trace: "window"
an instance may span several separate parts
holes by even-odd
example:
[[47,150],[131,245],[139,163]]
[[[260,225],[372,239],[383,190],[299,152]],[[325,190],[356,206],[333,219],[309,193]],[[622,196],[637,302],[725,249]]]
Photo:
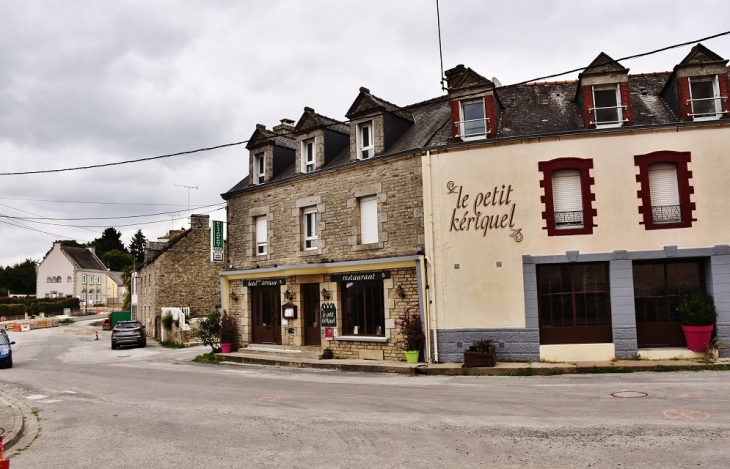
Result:
[[377,200],[376,196],[368,196],[360,199],[360,212],[361,244],[369,244],[378,242],[377,204]]
[[540,327],[540,344],[592,343],[611,343],[612,339],[608,268],[608,263],[571,263],[567,264],[537,265],[538,297],[538,304]]
[[465,140],[480,138],[485,138],[487,133],[487,124],[488,120],[485,115],[485,105],[483,99],[472,101],[463,101],[460,103],[461,121],[457,123],[459,126],[459,137]]
[[580,171],[571,169],[553,171],[552,175],[553,187],[553,203],[556,229],[568,229],[576,227],[583,228],[583,209],[581,187]]
[[641,202],[639,209],[645,229],[663,229],[691,227],[694,220],[692,216],[696,205],[689,200],[694,188],[688,183],[693,174],[688,169],[688,164],[691,159],[689,152],[679,152],[662,151],[634,157],[635,163],[639,168],[639,173],[635,179],[642,185],[637,194]]
[[374,154],[373,129],[372,121],[367,123],[359,124],[357,130],[357,145],[358,151],[357,153],[358,159],[364,159],[371,158]]
[[316,167],[315,158],[315,139],[311,138],[302,142],[302,172],[307,173],[315,171]]
[[264,153],[260,153],[255,155],[254,156],[254,184],[258,185],[259,184],[263,184],[265,181],[265,162]]
[[84,302],[86,301],[86,291],[84,290],[82,290],[81,295],[81,301]]
[[317,215],[317,211],[316,207],[305,208],[303,212],[304,220],[304,230],[305,248],[306,250],[315,249],[318,247],[318,238]]
[[102,277],[98,276],[97,275],[96,280],[97,285],[100,285],[101,283],[101,278]]
[[87,282],[87,277],[86,275],[82,275],[82,284],[86,284]]
[[101,301],[101,292],[98,288],[96,291],[96,301],[99,302]]
[[267,221],[266,216],[260,216],[255,218],[255,226],[256,248],[256,255],[263,255],[267,254]]
[[67,283],[73,282],[72,281],[72,276],[67,276]]
[[383,336],[385,322],[383,281],[344,282],[339,285],[342,292],[342,301],[343,335],[360,335]]
[[545,228],[548,232],[548,236],[557,236],[591,234],[594,226],[593,220],[597,215],[597,211],[591,207],[596,196],[591,192],[594,180],[589,173],[593,166],[592,159],[568,158],[561,158],[539,163],[537,168],[544,174],[540,184],[544,191],[542,199],[545,209],[542,214],[542,218],[547,221]]
[[593,111],[595,128],[617,127],[622,125],[624,121],[623,116],[623,112],[624,106],[621,105],[620,87],[617,83],[616,85],[600,86],[593,86],[593,97],[594,107],[589,110]]
[[48,276],[47,279],[47,283],[52,283],[52,277]]
[[718,77],[716,76],[688,78],[690,87],[690,100],[692,111],[691,115],[694,120],[706,120],[719,119],[722,115],[722,110],[720,93],[719,88]]

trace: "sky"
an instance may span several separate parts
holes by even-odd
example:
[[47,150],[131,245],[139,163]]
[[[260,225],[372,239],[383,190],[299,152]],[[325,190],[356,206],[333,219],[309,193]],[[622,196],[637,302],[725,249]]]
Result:
[[[191,0],[187,1],[3,0],[0,4],[0,173],[16,173],[122,162],[244,141],[251,136],[257,123],[271,128],[284,118],[299,120],[305,106],[341,121],[363,85],[375,95],[402,106],[441,96],[436,0]],[[730,2],[694,0],[690,9],[686,0],[538,1],[439,0],[444,69],[463,64],[506,85],[587,66],[601,51],[616,59],[710,36],[730,30]],[[40,261],[56,239],[94,240],[107,226],[118,229],[126,246],[139,228],[152,241],[174,229],[188,227],[188,213],[210,213],[212,219],[224,220],[222,195],[248,174],[248,154],[244,144],[206,152],[101,168],[27,175],[0,175],[0,267],[30,259]],[[671,70],[691,49],[687,46],[621,63],[635,74]],[[702,42],[721,57],[730,57],[730,35]],[[575,73],[550,80],[576,79]]]

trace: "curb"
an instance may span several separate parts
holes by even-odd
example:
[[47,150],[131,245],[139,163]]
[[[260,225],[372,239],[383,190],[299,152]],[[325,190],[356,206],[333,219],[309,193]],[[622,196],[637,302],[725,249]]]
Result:
[[23,435],[25,428],[25,421],[19,405],[8,395],[0,390],[0,407],[10,406],[13,416],[12,428],[6,430],[6,432],[3,438],[4,447],[4,451],[7,452],[20,440]]

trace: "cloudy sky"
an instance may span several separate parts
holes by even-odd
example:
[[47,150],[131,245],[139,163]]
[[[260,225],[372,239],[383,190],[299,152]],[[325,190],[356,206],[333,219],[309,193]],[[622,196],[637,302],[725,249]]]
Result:
[[[402,106],[441,95],[436,0],[299,0],[99,1],[3,0],[0,4],[0,174],[111,163],[185,151],[246,140],[259,122],[270,128],[283,118],[299,119],[306,105],[331,118],[342,119],[362,85],[385,99]],[[483,75],[510,84],[585,66],[602,51],[616,59],[730,30],[730,1],[713,1],[627,1],[553,1],[440,0],[444,68],[463,63]],[[119,229],[126,245],[138,228],[150,239],[187,225],[188,195],[194,214],[211,211],[223,204],[220,195],[247,175],[247,151],[241,146],[140,163],[85,170],[31,175],[0,175],[0,265],[11,265],[27,258],[40,260],[55,239],[93,240],[109,225]],[[634,73],[671,70],[689,51],[689,46],[622,63]],[[730,35],[703,42],[722,57],[730,57]],[[224,219],[219,210],[211,218]]]

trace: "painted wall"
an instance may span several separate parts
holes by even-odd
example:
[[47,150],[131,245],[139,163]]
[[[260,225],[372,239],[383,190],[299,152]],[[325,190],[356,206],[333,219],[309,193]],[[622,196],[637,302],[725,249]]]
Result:
[[[55,291],[63,294],[63,296],[70,295],[74,295],[73,269],[73,265],[60,249],[60,243],[54,243],[53,247],[38,266],[37,271],[37,279],[36,294],[38,298],[43,298],[52,291]],[[47,281],[48,277],[57,277],[61,277],[61,283],[50,283]],[[71,276],[72,281],[68,282],[68,276]]]
[[[525,327],[522,255],[565,255],[566,251],[578,251],[582,254],[611,252],[615,250],[660,250],[668,244],[681,248],[704,247],[730,243],[730,199],[726,195],[730,165],[727,153],[730,146],[730,125],[642,130],[515,141],[451,150],[423,158],[426,211],[432,211],[426,222],[426,247],[433,271],[433,329],[505,327]],[[634,162],[634,156],[662,150],[691,152],[690,170],[693,174],[690,184],[695,188],[690,200],[696,204],[692,228],[646,230],[638,210],[641,202],[637,195],[640,185],[636,180],[638,169]],[[589,175],[594,178],[595,211],[593,234],[565,236],[548,236],[542,214],[545,208],[541,200],[544,191],[540,184],[543,175],[538,169],[538,162],[567,157],[591,158],[594,163]],[[491,222],[500,228],[477,229],[467,218],[474,216],[476,202],[481,215],[497,216]],[[487,206],[482,206],[486,193],[490,193]]]

